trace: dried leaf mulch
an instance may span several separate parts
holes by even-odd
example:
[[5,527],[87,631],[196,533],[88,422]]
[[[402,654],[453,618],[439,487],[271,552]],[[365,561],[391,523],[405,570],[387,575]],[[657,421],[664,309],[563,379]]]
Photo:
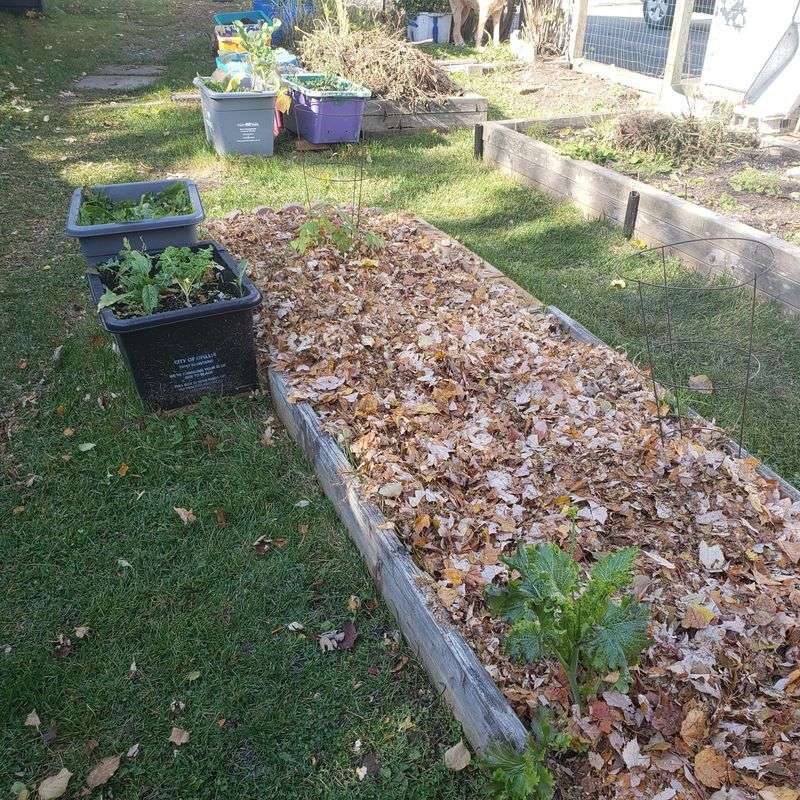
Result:
[[[308,214],[297,206],[229,215],[206,226],[238,258],[247,258],[265,299],[257,336],[266,361],[287,375],[295,401],[308,401],[355,459],[365,494],[378,504],[436,584],[438,597],[510,701],[523,716],[538,696],[564,714],[587,747],[586,770],[579,776],[582,791],[590,797],[797,800],[800,783],[800,508],[756,472],[757,461],[734,459],[723,451],[720,432],[671,430],[665,448],[660,445],[652,398],[640,375],[621,353],[573,341],[548,315],[531,310],[517,291],[472,253],[411,217],[368,212],[366,225],[386,241],[383,250],[342,258],[333,247],[320,246],[302,256],[287,247]],[[635,590],[652,608],[651,645],[637,670],[630,695],[601,690],[583,714],[572,708],[559,665],[517,666],[503,656],[504,625],[490,617],[482,596],[486,585],[509,577],[499,558],[523,542],[550,540],[569,547],[569,527],[561,510],[566,503],[579,507],[578,557],[588,566],[602,552],[631,544],[641,548]]]

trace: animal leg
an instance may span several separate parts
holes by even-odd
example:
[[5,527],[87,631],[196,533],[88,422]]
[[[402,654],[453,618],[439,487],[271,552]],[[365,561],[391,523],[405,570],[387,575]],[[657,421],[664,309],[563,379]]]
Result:
[[461,0],[451,0],[450,5],[453,16],[453,40],[455,45],[463,45],[464,42],[461,31],[463,6]]
[[493,42],[495,47],[499,47],[500,43],[500,24],[502,13],[499,11],[494,13],[493,20]]
[[482,43],[488,15],[488,11],[485,0],[481,0],[479,7],[478,22],[476,32],[476,49],[480,50],[484,50]]

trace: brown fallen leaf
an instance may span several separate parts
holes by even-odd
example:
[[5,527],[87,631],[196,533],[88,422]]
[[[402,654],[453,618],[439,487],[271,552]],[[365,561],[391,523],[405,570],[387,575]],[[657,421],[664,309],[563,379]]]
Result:
[[369,776],[374,776],[379,774],[381,765],[377,755],[371,751],[363,755],[360,766],[366,769],[366,774]]
[[709,377],[703,374],[694,376],[690,376],[688,382],[689,389],[696,392],[704,394],[712,394],[714,389],[713,384]]
[[120,765],[120,757],[117,755],[103,758],[89,773],[86,779],[86,784],[89,789],[93,789],[103,785],[115,774]]
[[77,626],[74,630],[75,636],[79,639],[83,639],[89,636],[90,632],[90,628],[87,626]]
[[355,624],[351,620],[347,620],[342,627],[342,632],[344,636],[341,640],[337,642],[337,650],[348,650],[352,648],[357,638],[357,630]]
[[359,597],[355,595],[351,595],[347,602],[347,609],[352,613],[356,613],[361,606],[361,601]]
[[759,796],[764,800],[798,800],[800,797],[800,790],[795,789],[788,787],[779,787],[770,785],[763,788],[759,791]]
[[174,511],[180,518],[184,525],[190,525],[196,521],[196,516],[192,510],[180,507],[174,507]]
[[694,760],[694,769],[696,778],[705,786],[709,788],[717,789],[721,788],[726,781],[728,765],[725,757],[720,754],[711,746],[707,746],[697,753]]
[[681,624],[684,629],[706,629],[715,616],[714,612],[704,606],[697,604],[693,604],[688,607],[685,612]]
[[259,536],[253,543],[253,548],[257,556],[264,556],[269,550],[273,541],[265,536]]
[[214,510],[214,512],[216,521],[219,527],[225,528],[227,524],[227,520],[225,508],[218,508]]
[[800,561],[800,541],[783,540],[778,542],[778,545],[793,564],[798,564]]
[[125,477],[129,470],[129,464],[122,462],[117,471],[118,477]]
[[447,768],[453,771],[461,771],[471,763],[471,754],[464,744],[462,739],[458,743],[447,750],[444,755],[444,761]]
[[59,772],[43,780],[38,787],[38,795],[40,800],[56,800],[56,798],[62,797],[66,791],[70,779],[73,773],[63,767]]
[[190,737],[190,732],[184,729],[177,727],[172,727],[169,741],[177,746],[181,746],[189,741]]
[[708,727],[708,717],[705,709],[698,707],[689,709],[681,724],[680,733],[681,737],[690,747],[694,747],[704,741],[707,737],[709,732]]
[[97,740],[92,738],[86,741],[84,746],[87,752],[91,752],[97,748],[99,744]]
[[54,655],[61,658],[69,656],[72,652],[72,644],[70,639],[64,634],[59,634],[54,644]]

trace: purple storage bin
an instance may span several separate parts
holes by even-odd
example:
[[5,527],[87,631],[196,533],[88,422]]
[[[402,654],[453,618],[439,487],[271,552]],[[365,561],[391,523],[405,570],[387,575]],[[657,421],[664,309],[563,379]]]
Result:
[[304,83],[323,77],[315,74],[300,74],[284,78],[293,105],[284,116],[284,123],[287,129],[314,144],[323,144],[355,142],[360,138],[363,113],[369,91],[343,79],[339,79],[341,88],[335,91],[331,90],[318,91],[307,87]]

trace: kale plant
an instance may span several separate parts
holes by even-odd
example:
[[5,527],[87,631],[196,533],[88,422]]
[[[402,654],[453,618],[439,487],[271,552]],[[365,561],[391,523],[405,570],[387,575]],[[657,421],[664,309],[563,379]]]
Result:
[[194,210],[185,183],[177,182],[157,193],[146,193],[141,195],[138,200],[122,201],[113,201],[103,190],[84,187],[78,217],[78,224],[83,226],[144,220],[190,214]]
[[554,793],[554,779],[546,764],[549,753],[563,751],[569,744],[569,738],[565,733],[560,733],[553,727],[548,712],[540,706],[536,717],[532,722],[532,734],[529,738],[525,749],[520,753],[509,745],[492,747],[484,755],[480,763],[489,776],[495,800],[550,800]]
[[107,289],[98,302],[98,310],[110,307],[121,307],[131,315],[137,316],[153,314],[167,297],[179,295],[186,306],[190,306],[203,287],[214,279],[214,272],[220,268],[213,258],[213,250],[209,247],[194,251],[188,247],[168,247],[156,258],[140,251],[132,250],[126,238],[124,248],[117,258],[104,264],[103,271],[114,275],[115,287]]
[[637,548],[626,548],[610,553],[598,561],[591,570],[588,580],[581,582],[579,566],[573,557],[552,543],[521,547],[514,556],[502,560],[521,576],[502,587],[488,587],[487,600],[493,613],[508,620],[512,625],[505,645],[510,657],[523,662],[537,662],[551,658],[559,659],[564,668],[574,703],[581,705],[585,697],[596,691],[602,677],[612,674],[614,688],[627,692],[630,685],[630,666],[635,664],[648,643],[649,608],[627,593],[617,602],[612,598],[632,584],[632,568],[638,552]]

